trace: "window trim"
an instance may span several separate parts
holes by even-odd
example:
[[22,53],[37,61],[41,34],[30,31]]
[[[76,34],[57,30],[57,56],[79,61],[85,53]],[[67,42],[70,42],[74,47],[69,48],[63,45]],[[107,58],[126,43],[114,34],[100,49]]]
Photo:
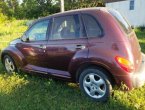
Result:
[[[52,41],[65,40],[72,40],[85,39],[87,38],[84,27],[83,22],[81,19],[80,12],[79,13],[75,13],[71,14],[63,15],[55,17],[52,18],[51,29],[50,35],[49,36],[48,41]],[[77,38],[72,38],[64,39],[66,38],[60,39],[50,39],[50,38],[52,35],[53,30],[54,26],[53,27],[54,23],[54,19],[57,18],[71,16],[75,16],[73,15],[78,15],[79,21],[81,28],[80,26],[80,30],[83,30],[84,36]]]
[[[87,38],[100,38],[104,37],[105,33],[104,35],[104,31],[100,23],[97,18],[92,15],[93,14],[85,13],[81,13],[82,20],[84,25],[85,31]],[[86,23],[84,21],[83,15],[87,15],[91,17],[95,20],[99,27],[101,31],[101,34],[99,36],[93,37],[89,37],[86,29]]]
[[[27,41],[29,42],[25,41],[28,43],[37,42],[48,41],[49,35],[50,35],[50,31],[52,27],[52,19],[50,18],[45,18],[47,19],[39,20],[35,21],[27,30],[27,31],[23,34],[27,36],[28,39],[27,33],[28,35],[29,30],[31,30],[35,24],[36,25],[38,23],[46,21],[49,21],[47,28],[46,35],[46,39],[45,40],[31,41]],[[51,28],[48,28],[49,27]]]

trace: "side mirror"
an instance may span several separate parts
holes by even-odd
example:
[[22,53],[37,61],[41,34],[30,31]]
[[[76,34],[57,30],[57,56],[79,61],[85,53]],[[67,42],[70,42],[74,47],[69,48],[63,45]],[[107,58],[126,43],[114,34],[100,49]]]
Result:
[[24,42],[28,42],[29,40],[29,38],[24,34],[21,38],[22,41]]

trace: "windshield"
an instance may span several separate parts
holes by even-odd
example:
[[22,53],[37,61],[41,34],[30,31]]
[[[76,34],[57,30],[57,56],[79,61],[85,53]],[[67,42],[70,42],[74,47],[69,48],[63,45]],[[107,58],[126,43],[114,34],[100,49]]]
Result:
[[117,21],[126,34],[128,34],[132,31],[131,27],[127,21],[118,11],[111,9],[109,9],[109,12]]

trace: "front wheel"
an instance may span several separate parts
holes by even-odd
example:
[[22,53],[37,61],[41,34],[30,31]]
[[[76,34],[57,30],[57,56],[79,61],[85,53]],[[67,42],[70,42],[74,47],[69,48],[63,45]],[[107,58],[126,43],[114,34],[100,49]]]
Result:
[[14,72],[16,72],[16,67],[14,61],[10,56],[6,55],[5,55],[3,60],[4,66],[7,72],[7,73],[12,74]]
[[90,98],[95,101],[100,101],[102,102],[107,101],[110,96],[110,93],[112,89],[112,87],[111,83],[109,79],[106,75],[104,70],[99,68],[87,68],[89,69],[85,69],[81,74],[79,80],[81,90],[85,93],[84,94]]

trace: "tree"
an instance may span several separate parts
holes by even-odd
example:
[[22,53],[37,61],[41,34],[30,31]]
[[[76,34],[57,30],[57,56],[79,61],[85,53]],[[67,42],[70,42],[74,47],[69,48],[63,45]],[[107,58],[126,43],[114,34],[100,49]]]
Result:
[[[29,19],[36,18],[40,17],[47,16],[54,13],[60,12],[60,0],[23,0],[20,4],[20,0],[0,0],[0,9],[2,14],[8,16],[9,19],[15,17],[13,18],[20,19],[25,19],[23,18]],[[82,8],[91,7],[104,6],[103,1],[104,0],[64,0],[65,2],[65,10],[68,10]]]
[[37,18],[43,16],[49,16],[47,15],[52,14],[58,12],[59,12],[59,7],[58,7],[54,5],[52,5],[52,0],[24,0],[22,4],[23,9],[25,13],[25,17],[28,18]]
[[18,0],[1,0],[0,3],[0,8],[3,14],[9,17],[9,18],[13,17],[17,17],[15,16],[19,15],[18,11],[20,8],[19,9],[20,6]]
[[74,9],[83,8],[93,7],[104,6],[104,4],[103,0],[65,0],[65,6],[66,10]]

